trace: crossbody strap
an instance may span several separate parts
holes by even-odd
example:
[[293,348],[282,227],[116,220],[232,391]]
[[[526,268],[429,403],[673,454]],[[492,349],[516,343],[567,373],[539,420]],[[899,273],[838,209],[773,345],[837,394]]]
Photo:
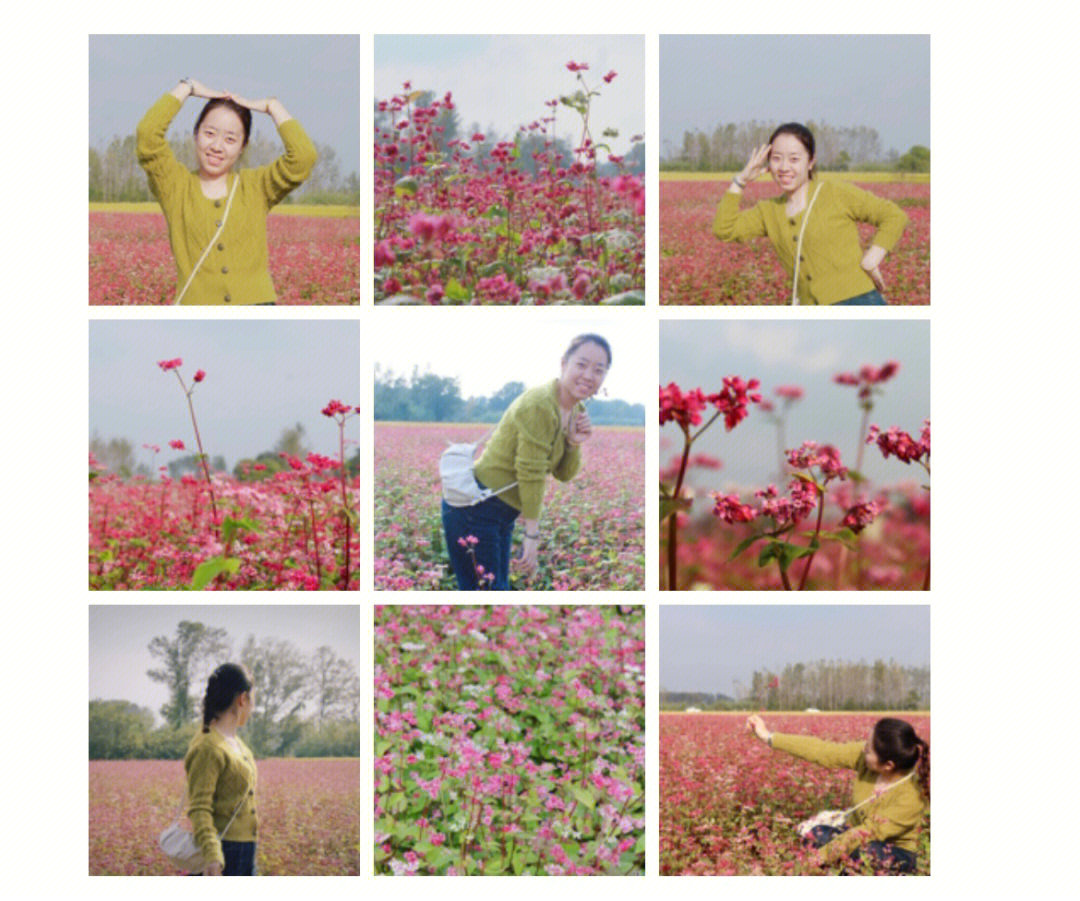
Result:
[[184,286],[175,299],[174,305],[180,304],[196,274],[225,227],[233,198],[240,180],[239,175],[237,175],[230,191],[224,212],[219,226],[192,270]]
[[798,290],[798,274],[804,235],[806,228],[814,202],[822,186],[823,185],[819,182],[808,204],[804,214],[798,237],[795,255],[794,265],[792,295],[791,305],[799,305]]
[[[470,505],[473,506],[481,502],[485,499],[496,496],[518,485],[518,481],[515,481],[496,490],[486,489],[489,493],[484,497],[475,501]],[[474,445],[478,448],[489,440],[497,429],[498,423],[489,429]]]
[[883,796],[888,791],[906,781],[913,778],[917,772],[914,768],[908,775],[896,781],[883,791],[877,794],[873,794],[858,804],[844,811],[845,818],[861,807],[874,800]]
[[[241,798],[228,822],[224,828],[219,834],[219,840],[223,839],[225,834],[231,826],[248,795],[249,790],[246,786]],[[183,808],[184,802],[188,796],[187,786],[185,780],[185,786],[178,806],[173,818],[174,823],[179,821]]]

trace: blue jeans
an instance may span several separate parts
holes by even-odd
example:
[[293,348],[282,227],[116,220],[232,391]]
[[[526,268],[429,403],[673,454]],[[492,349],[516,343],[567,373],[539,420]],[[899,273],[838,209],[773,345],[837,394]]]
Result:
[[887,305],[886,301],[877,289],[839,302],[834,305]]
[[256,876],[256,842],[222,840],[221,842],[225,863],[223,870],[223,876]]
[[[871,841],[849,855],[852,860],[859,860],[861,852],[865,854],[877,870],[899,874],[906,873],[915,873],[917,868],[917,859],[916,855],[889,842]],[[820,825],[814,827],[803,841],[813,847],[822,847],[846,830],[841,828]]]
[[[520,512],[494,495],[473,507],[453,507],[442,501],[442,518],[447,551],[460,591],[475,591],[482,587],[494,590],[510,590],[509,578],[510,570],[511,545],[515,521]],[[463,546],[458,541],[470,537],[477,538],[477,543]],[[481,587],[479,571],[481,566],[486,584]]]

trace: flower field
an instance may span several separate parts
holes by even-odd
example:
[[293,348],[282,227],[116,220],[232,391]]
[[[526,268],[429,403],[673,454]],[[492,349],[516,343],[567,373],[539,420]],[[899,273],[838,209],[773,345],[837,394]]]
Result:
[[375,871],[400,875],[644,875],[644,802],[644,609],[640,607],[558,606],[436,607],[380,607],[375,608]]
[[[730,181],[712,179],[660,179],[660,295],[662,304],[699,305],[711,304],[784,305],[790,303],[790,278],[778,261],[767,237],[748,244],[720,241],[711,234],[717,205]],[[881,265],[888,303],[899,305],[922,305],[930,303],[930,183],[910,181],[855,181],[858,186],[899,204],[910,219],[903,236]],[[762,199],[778,195],[779,189],[770,182],[760,181],[747,186],[743,209]],[[872,225],[860,225],[864,246],[873,232]]]
[[[770,748],[745,730],[746,714],[660,714],[660,875],[811,875],[832,872],[813,863],[795,830],[796,824],[822,810],[848,808],[854,772],[824,768]],[[882,714],[767,714],[762,714],[770,730],[838,741],[865,740]],[[918,874],[930,874],[930,818],[928,813],[918,841]],[[930,716],[923,714],[897,713],[912,724],[922,739],[930,741]]]
[[[257,806],[259,821],[257,868],[260,875],[359,875],[360,806],[359,801],[360,763],[358,759],[289,759],[258,760]],[[89,875],[179,875],[157,847],[157,835],[172,822],[185,783],[182,761],[90,761],[89,766]]]
[[[644,304],[644,179],[632,173],[606,142],[618,132],[592,133],[601,86],[617,90],[616,71],[595,79],[587,74],[588,64],[571,62],[565,67],[574,74],[577,91],[554,99],[509,140],[498,141],[482,132],[451,138],[445,129],[456,113],[451,93],[419,105],[426,93],[405,84],[401,93],[376,103],[375,156],[375,297],[378,304]],[[559,108],[568,108],[580,138],[564,155],[554,139]]]
[[[308,207],[312,214],[272,213],[267,220],[269,265],[279,304],[359,304],[359,245],[360,219],[354,216],[318,215],[318,207]],[[93,209],[89,215],[90,256],[89,277],[90,305],[171,305],[177,290],[177,278],[164,217],[153,204],[131,205],[148,212],[110,212]]]
[[[540,525],[542,536],[539,571],[530,579],[511,574],[512,588],[546,590],[642,589],[644,585],[644,429],[599,427],[582,450],[582,471],[567,484],[550,478]],[[375,587],[380,590],[453,590],[457,589],[443,543],[438,460],[447,442],[471,441],[482,435],[487,426],[428,423],[375,423]]]

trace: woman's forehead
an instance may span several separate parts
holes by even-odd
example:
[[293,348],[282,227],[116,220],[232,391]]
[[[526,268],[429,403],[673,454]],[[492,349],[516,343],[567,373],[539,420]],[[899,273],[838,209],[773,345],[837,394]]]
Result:
[[222,106],[218,106],[213,109],[204,117],[202,125],[212,127],[237,134],[243,134],[243,125],[239,117],[234,111]]

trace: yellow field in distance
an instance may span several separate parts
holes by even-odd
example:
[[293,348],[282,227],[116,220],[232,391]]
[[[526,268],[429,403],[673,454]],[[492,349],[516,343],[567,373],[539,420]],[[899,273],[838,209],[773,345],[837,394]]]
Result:
[[[930,183],[930,173],[868,172],[822,172],[822,177],[868,183]],[[660,181],[729,181],[739,172],[670,172],[660,171]],[[762,176],[758,181],[772,180],[767,176]]]
[[[336,218],[358,218],[360,214],[359,206],[304,204],[280,204],[272,209],[271,214]],[[90,212],[125,212],[142,213],[161,211],[157,202],[119,202],[115,203],[97,202],[89,202]]]

